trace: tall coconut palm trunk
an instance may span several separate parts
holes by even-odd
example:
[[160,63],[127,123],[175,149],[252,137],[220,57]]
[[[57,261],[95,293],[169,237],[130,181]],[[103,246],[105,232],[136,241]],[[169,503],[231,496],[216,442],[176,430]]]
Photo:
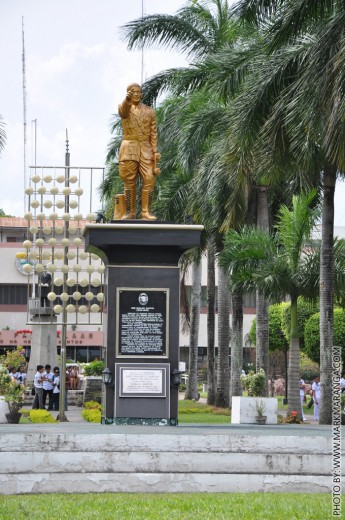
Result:
[[292,297],[290,311],[291,315],[290,336],[290,349],[289,354],[288,377],[288,412],[297,411],[300,419],[303,419],[303,415],[301,407],[299,386],[300,374],[299,362],[300,356],[300,347],[298,331],[297,314],[297,297]]
[[[263,369],[266,376],[266,383],[263,395],[268,397],[268,385],[269,363],[269,313],[268,309],[269,305],[267,300],[257,288],[256,293],[256,371]],[[267,195],[268,189],[266,186],[261,186],[257,188],[257,227],[268,232],[269,232],[269,226],[268,203]]]
[[242,386],[240,377],[242,372],[243,358],[243,299],[242,292],[234,292],[232,295],[232,323],[231,346],[231,357],[230,380],[230,404],[233,396],[242,396]]
[[208,369],[207,376],[208,388],[207,403],[213,405],[215,404],[216,390],[215,356],[215,252],[214,243],[211,238],[208,243],[207,254],[208,252],[207,271],[207,307],[208,305],[207,314],[207,349]]
[[216,406],[225,408],[229,407],[229,385],[230,381],[229,352],[230,330],[230,321],[229,317],[230,311],[230,293],[228,287],[228,275],[222,267],[218,266],[218,358],[219,360],[217,374],[217,385],[216,398],[215,402]]
[[331,424],[332,420],[332,358],[333,336],[333,312],[334,262],[333,235],[334,227],[334,196],[336,180],[336,167],[327,163],[324,168],[323,181],[322,229],[321,255],[320,258],[320,371],[321,393],[320,416],[320,424]]
[[200,314],[201,281],[202,267],[200,262],[198,263],[194,262],[192,269],[192,277],[193,281],[192,290],[191,320],[190,333],[189,356],[188,378],[188,382],[185,397],[185,399],[198,399],[197,371],[198,369],[198,342],[199,336]]

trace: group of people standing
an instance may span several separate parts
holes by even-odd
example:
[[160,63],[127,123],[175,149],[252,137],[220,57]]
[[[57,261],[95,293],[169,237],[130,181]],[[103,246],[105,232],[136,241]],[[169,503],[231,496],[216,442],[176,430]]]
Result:
[[26,386],[27,380],[26,368],[24,366],[20,365],[18,368],[7,366],[7,369],[12,380],[14,382],[21,385]]
[[37,370],[35,375],[33,384],[34,386],[35,395],[32,407],[34,409],[45,409],[48,396],[48,410],[59,410],[60,379],[60,372],[59,367],[54,367],[53,372],[51,370],[51,365],[47,364],[45,366],[41,365],[37,365]]

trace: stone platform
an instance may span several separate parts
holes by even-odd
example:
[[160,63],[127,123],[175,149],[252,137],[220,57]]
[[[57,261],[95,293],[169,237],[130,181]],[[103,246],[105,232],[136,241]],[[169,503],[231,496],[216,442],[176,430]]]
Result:
[[[173,492],[278,492],[329,493],[331,489],[331,428],[327,426],[305,425],[211,425],[181,425],[177,427],[109,426],[87,423],[71,417],[75,413],[80,417],[80,411],[67,411],[68,423],[29,425],[0,425],[0,494],[48,493],[127,492]],[[343,458],[345,442],[343,437]]]

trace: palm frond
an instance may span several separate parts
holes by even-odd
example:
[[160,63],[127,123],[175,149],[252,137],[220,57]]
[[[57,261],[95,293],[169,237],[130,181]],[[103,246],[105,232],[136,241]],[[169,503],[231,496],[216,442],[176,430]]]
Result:
[[320,214],[317,210],[310,208],[317,195],[316,190],[312,190],[311,192],[303,195],[293,196],[292,205],[292,211],[285,205],[280,207],[276,228],[278,232],[278,241],[282,245],[287,257],[287,261],[291,263],[291,271],[295,272],[298,267],[306,240],[310,237],[311,230]]
[[185,7],[175,15],[150,15],[130,22],[121,28],[122,38],[127,41],[129,49],[140,49],[144,46],[153,46],[173,49],[186,54],[187,57],[192,56],[199,58],[210,52],[211,46],[206,34],[194,24],[191,24],[190,17],[184,15],[189,15]]

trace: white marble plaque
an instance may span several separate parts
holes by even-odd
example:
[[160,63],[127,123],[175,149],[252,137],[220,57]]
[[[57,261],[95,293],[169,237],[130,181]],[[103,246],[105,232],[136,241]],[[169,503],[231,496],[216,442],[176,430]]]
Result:
[[157,369],[145,369],[139,368],[135,369],[125,368],[121,368],[121,395],[139,395],[148,394],[152,395],[163,396],[163,382],[165,375],[165,369],[161,368]]

